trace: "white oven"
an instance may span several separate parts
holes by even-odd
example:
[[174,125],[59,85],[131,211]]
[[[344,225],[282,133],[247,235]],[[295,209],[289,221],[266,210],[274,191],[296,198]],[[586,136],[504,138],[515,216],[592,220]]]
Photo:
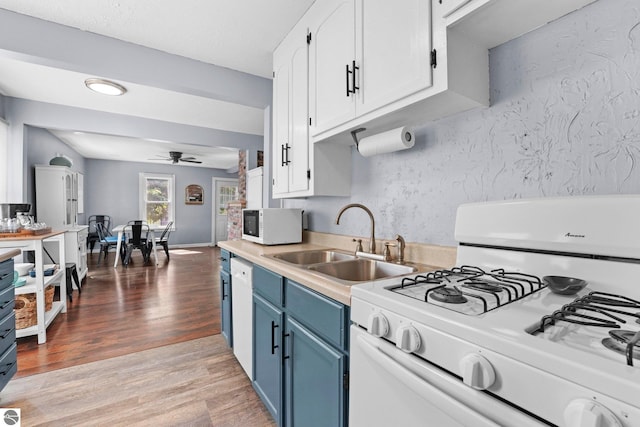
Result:
[[[523,200],[463,205],[459,208],[455,236],[460,243],[456,268],[353,286],[351,303],[350,390],[349,422],[351,427],[396,425],[455,426],[563,426],[640,427],[640,344],[632,341],[640,336],[640,228],[636,224],[640,214],[640,196],[594,196]],[[562,295],[551,292],[543,277],[553,275],[585,279],[588,285],[576,295]]]

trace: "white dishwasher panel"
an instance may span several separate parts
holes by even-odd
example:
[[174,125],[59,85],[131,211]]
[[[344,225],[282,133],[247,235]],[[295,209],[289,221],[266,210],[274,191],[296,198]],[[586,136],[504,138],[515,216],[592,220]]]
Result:
[[238,258],[231,258],[231,272],[232,278],[231,282],[232,290],[232,317],[233,351],[235,356],[251,380],[253,380],[252,369],[252,327],[253,323],[252,304],[252,263],[246,261]]

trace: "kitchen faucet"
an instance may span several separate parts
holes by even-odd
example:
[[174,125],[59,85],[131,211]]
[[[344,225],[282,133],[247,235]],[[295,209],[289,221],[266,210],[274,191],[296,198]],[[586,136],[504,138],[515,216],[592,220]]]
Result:
[[369,253],[375,254],[375,221],[372,212],[365,206],[361,204],[356,203],[352,203],[344,206],[339,212],[336,218],[335,222],[338,226],[342,214],[350,208],[357,207],[362,209],[369,215],[371,224],[371,233],[369,245]]

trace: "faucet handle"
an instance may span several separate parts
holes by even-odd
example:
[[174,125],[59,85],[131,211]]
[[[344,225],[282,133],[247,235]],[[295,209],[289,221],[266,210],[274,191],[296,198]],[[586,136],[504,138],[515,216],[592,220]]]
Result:
[[391,259],[391,255],[389,247],[391,246],[395,246],[397,245],[389,242],[384,241],[386,242],[383,242],[384,246],[383,253],[383,257],[384,261],[390,261]]
[[357,242],[356,249],[355,251],[358,252],[363,252],[362,241],[362,239],[354,239],[356,238],[352,239],[353,242]]

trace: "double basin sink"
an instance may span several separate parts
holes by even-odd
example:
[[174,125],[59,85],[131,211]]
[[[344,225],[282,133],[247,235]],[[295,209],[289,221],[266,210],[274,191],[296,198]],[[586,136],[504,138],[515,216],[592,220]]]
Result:
[[304,250],[306,251],[289,252],[270,255],[265,256],[304,268],[309,271],[330,277],[348,285],[363,282],[371,281],[414,273],[419,270],[416,266],[356,257],[356,255],[335,250]]

